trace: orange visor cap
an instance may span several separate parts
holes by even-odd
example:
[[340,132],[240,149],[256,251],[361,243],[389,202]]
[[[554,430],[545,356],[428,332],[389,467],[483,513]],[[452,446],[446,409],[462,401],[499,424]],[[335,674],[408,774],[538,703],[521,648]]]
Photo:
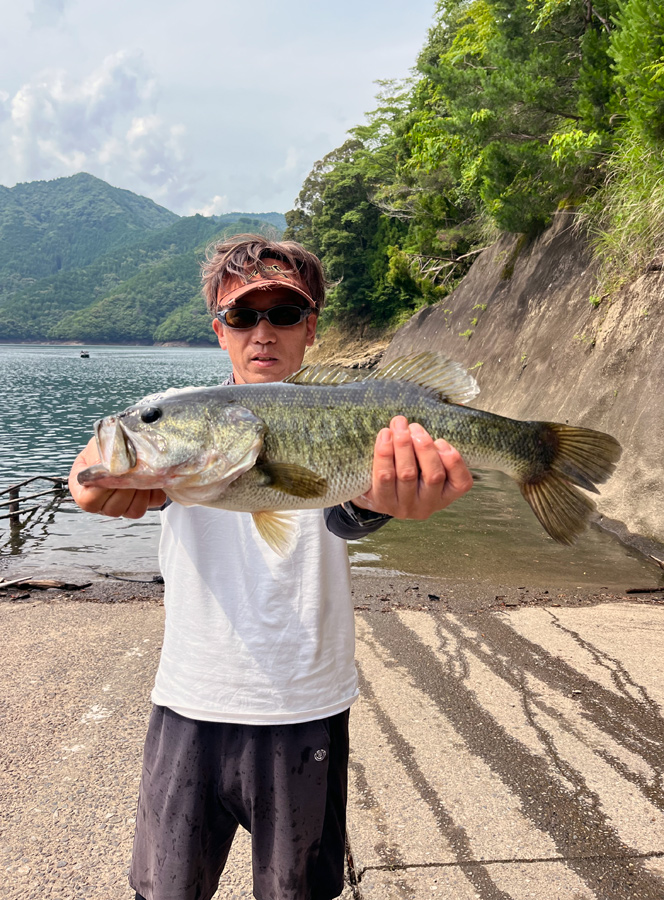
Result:
[[261,260],[267,272],[260,272],[256,269],[251,273],[249,282],[241,282],[238,278],[228,279],[226,283],[229,287],[234,284],[238,286],[226,291],[222,285],[219,291],[218,304],[219,308],[227,308],[233,305],[241,298],[253,292],[271,290],[278,287],[285,287],[306,300],[312,308],[316,309],[316,304],[299,275],[287,272],[287,264],[277,259],[266,258]]

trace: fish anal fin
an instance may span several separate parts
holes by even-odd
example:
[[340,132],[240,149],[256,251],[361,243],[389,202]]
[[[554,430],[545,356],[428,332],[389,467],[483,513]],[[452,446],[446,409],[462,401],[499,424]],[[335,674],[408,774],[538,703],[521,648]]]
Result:
[[458,363],[438,352],[426,351],[416,355],[401,357],[384,366],[365,373],[359,371],[330,366],[307,366],[284,380],[292,383],[329,385],[346,384],[354,382],[385,381],[409,381],[436,394],[440,400],[459,404],[468,403],[479,393],[479,388],[475,379]]
[[274,511],[261,511],[252,513],[252,519],[260,536],[280,558],[288,558],[292,553],[299,535],[299,527],[296,517],[292,512]]
[[264,484],[274,489],[293,496],[307,499],[320,497],[324,495],[327,489],[327,481],[316,473],[300,465],[288,463],[263,463],[256,466],[257,472],[263,476]]

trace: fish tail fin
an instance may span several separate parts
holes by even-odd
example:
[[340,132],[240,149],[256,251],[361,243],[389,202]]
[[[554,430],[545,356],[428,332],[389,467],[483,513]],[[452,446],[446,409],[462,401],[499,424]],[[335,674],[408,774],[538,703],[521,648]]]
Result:
[[521,492],[545,530],[557,541],[564,544],[573,544],[584,529],[596,505],[591,500],[579,491],[578,487],[598,494],[596,484],[604,483],[611,475],[621,454],[620,444],[610,435],[589,429],[553,423],[546,423],[548,442],[554,449],[554,456],[547,470],[531,480],[520,484]]

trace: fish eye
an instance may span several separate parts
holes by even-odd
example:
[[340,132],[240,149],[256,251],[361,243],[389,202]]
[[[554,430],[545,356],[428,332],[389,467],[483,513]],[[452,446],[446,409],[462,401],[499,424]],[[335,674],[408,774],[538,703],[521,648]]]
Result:
[[140,415],[141,420],[145,423],[152,423],[158,420],[162,417],[162,410],[157,407],[148,407],[141,412]]

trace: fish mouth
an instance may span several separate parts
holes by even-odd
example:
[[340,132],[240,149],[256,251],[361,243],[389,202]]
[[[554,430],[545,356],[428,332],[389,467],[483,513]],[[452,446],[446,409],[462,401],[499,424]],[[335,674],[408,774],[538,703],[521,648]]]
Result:
[[137,457],[136,448],[117,417],[113,416],[95,422],[94,429],[98,449],[101,460],[108,472],[112,475],[118,475],[126,473],[135,467],[137,463]]

